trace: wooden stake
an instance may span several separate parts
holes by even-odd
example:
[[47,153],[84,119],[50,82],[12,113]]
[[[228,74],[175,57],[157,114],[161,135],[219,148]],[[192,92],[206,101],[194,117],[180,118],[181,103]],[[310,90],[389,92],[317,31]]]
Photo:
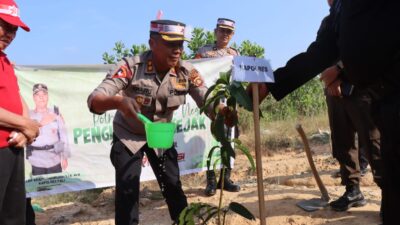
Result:
[[259,111],[259,101],[258,84],[256,83],[252,83],[253,105],[253,115],[254,123],[255,143],[256,163],[257,177],[258,195],[259,201],[260,223],[262,225],[266,225],[265,204],[264,196],[263,173],[261,154],[261,148],[260,150],[261,145],[260,138],[260,134]]

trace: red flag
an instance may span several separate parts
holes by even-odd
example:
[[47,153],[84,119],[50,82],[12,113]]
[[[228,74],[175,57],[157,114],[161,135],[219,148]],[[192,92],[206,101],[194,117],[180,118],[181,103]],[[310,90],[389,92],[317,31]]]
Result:
[[163,11],[162,10],[158,10],[156,18],[158,20],[162,19],[163,15]]

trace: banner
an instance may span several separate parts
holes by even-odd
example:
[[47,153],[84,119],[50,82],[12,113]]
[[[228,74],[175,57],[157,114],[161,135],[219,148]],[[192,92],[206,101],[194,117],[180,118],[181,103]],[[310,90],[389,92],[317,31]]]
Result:
[[[44,124],[41,128],[40,135],[33,144],[27,147],[25,172],[27,195],[33,197],[95,188],[115,186],[115,172],[109,158],[113,131],[112,123],[116,111],[109,111],[101,115],[94,114],[89,111],[87,105],[87,98],[103,79],[111,65],[91,65],[89,66],[17,66],[15,70],[18,78],[21,94],[29,108],[30,117],[39,121]],[[200,114],[196,104],[187,94],[185,104],[175,111],[173,120],[177,125],[175,137],[175,143],[179,156],[179,167],[182,175],[201,171],[206,169],[206,159],[209,151],[216,143],[210,132],[210,121],[204,114]],[[224,58],[190,60],[206,81],[207,86],[211,86],[218,77],[220,72],[227,72],[232,66],[233,57],[222,57]],[[141,177],[141,181],[156,179],[147,159],[144,157]]]

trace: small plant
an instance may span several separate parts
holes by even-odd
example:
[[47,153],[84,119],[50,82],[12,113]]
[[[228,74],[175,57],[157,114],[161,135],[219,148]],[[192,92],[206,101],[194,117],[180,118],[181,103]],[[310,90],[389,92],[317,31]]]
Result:
[[[230,127],[236,126],[238,123],[237,119],[231,117],[230,111],[236,110],[238,104],[248,111],[252,111],[252,101],[246,93],[244,88],[240,82],[230,81],[231,77],[231,71],[224,73],[220,73],[220,78],[208,90],[205,96],[205,103],[200,112],[205,112],[203,111],[213,105],[214,109],[225,99],[227,107],[225,112],[215,112],[216,117],[211,124],[211,132],[219,144],[215,146],[209,151],[207,159],[207,166],[209,170],[211,167],[211,162],[215,152],[220,151],[219,158],[215,160],[213,168],[215,168],[218,162],[221,162],[222,168],[221,172],[224,173],[226,167],[229,167],[231,157],[235,158],[236,155],[231,143],[234,143],[235,148],[238,149],[245,154],[249,161],[253,170],[255,169],[255,163],[247,147],[243,145],[239,139],[227,139],[225,128],[225,123]],[[193,224],[206,224],[211,219],[216,217],[218,225],[225,225],[225,218],[228,212],[231,211],[251,220],[255,220],[255,217],[242,205],[236,202],[232,202],[227,206],[223,207],[222,204],[224,183],[222,179],[219,203],[218,207],[203,203],[193,203],[183,210],[180,216],[180,225]]]

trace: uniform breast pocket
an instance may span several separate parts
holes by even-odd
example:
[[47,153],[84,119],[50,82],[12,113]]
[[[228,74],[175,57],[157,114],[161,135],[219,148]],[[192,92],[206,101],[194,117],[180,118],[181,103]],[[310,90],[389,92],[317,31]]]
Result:
[[185,104],[185,95],[171,95],[173,96],[169,96],[167,102],[167,110],[169,111],[173,111],[179,108],[179,106]]

